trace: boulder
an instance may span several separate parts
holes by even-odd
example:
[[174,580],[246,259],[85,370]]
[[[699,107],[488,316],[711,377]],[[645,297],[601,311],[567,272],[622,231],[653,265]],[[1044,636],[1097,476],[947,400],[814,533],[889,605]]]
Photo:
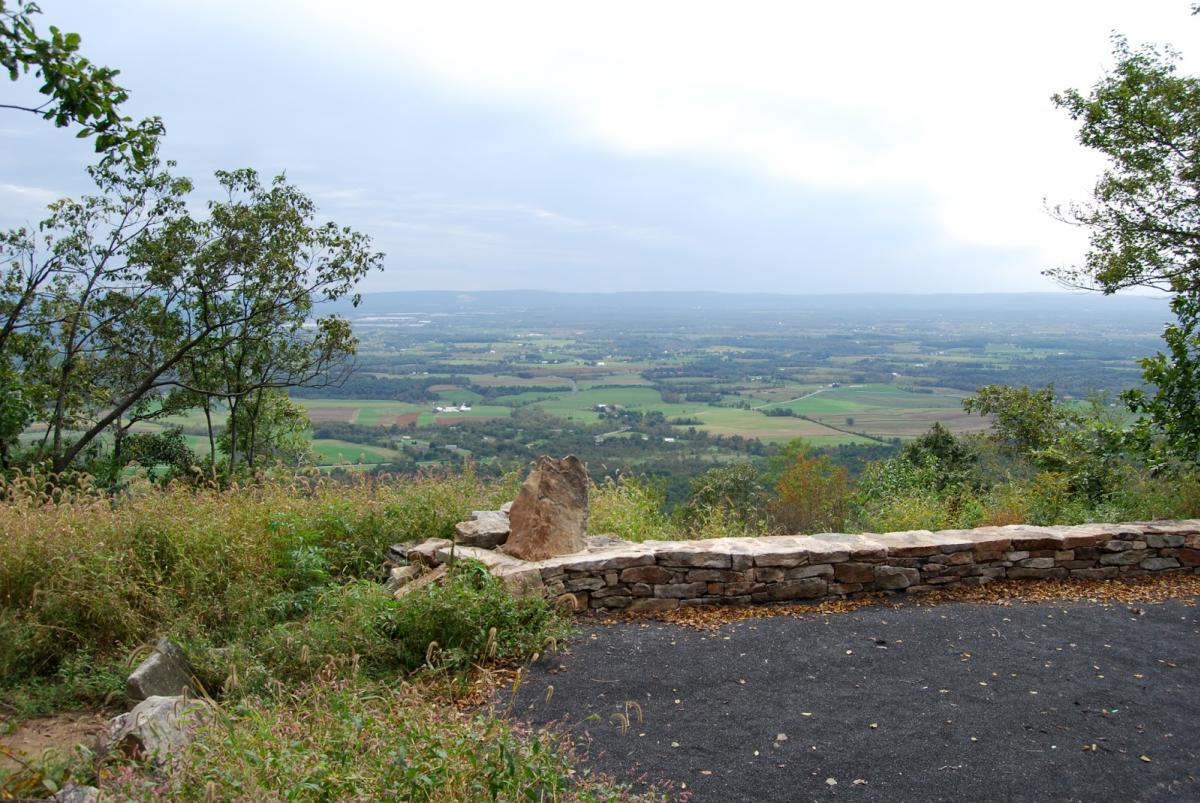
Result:
[[488,549],[493,549],[504,543],[508,539],[510,531],[509,517],[499,511],[474,511],[468,521],[456,524],[455,543],[467,546]]
[[397,545],[392,547],[393,551],[400,549],[409,564],[420,564],[431,568],[441,565],[441,559],[437,557],[438,550],[449,547],[453,544],[449,539],[431,538],[414,545]]
[[206,701],[180,696],[155,696],[144,699],[131,710],[110,720],[100,738],[101,752],[119,750],[128,756],[145,759],[158,768],[164,767],[190,743],[193,730],[212,710]]
[[511,530],[502,551],[520,559],[534,561],[583,551],[587,548],[586,533],[588,514],[588,474],[583,464],[575,455],[559,459],[541,456],[513,504],[509,516]]
[[126,682],[126,697],[130,703],[136,703],[153,696],[174,696],[186,693],[199,696],[200,692],[194,678],[194,673],[182,649],[173,642],[164,637],[159,640],[152,654],[136,667]]

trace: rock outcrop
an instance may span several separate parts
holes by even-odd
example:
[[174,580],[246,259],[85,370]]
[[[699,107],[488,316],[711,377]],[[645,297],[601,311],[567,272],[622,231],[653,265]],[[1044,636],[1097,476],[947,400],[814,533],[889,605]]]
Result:
[[588,475],[583,463],[574,456],[558,459],[543,456],[538,458],[535,468],[523,485],[509,513],[510,532],[502,550],[511,556],[525,560],[540,560],[583,551],[587,547],[586,534],[588,515]]

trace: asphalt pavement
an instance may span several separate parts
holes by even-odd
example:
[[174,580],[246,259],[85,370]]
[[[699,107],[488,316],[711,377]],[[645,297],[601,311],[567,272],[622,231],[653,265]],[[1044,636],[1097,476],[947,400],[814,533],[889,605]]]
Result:
[[1067,801],[1200,800],[1200,610],[1191,599],[1158,604],[1021,603],[1005,606],[973,603],[867,608],[850,613],[744,620],[708,632],[649,620],[585,625],[564,651],[527,670],[512,715],[566,730],[586,749],[585,765],[642,789],[655,785],[677,799],[700,801]]

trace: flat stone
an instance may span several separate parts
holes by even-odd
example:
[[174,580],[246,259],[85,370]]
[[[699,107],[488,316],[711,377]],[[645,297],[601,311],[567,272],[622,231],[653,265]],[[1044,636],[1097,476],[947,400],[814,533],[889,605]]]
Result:
[[730,570],[718,569],[692,569],[687,572],[686,578],[688,582],[731,582],[745,579],[743,575]]
[[1107,553],[1101,556],[1099,560],[1101,565],[1112,566],[1128,566],[1138,564],[1149,556],[1147,551],[1143,550],[1130,550],[1125,552]]
[[96,787],[79,785],[69,781],[49,799],[55,803],[99,803],[101,799],[101,791]]
[[1109,579],[1119,576],[1119,569],[1114,566],[1112,567],[1077,569],[1070,570],[1070,576],[1087,579]]
[[941,553],[942,540],[935,538],[933,532],[926,530],[913,530],[872,535],[873,539],[886,547],[888,557],[922,557]]
[[493,549],[505,543],[510,533],[509,517],[498,511],[474,511],[468,520],[457,524],[455,530],[455,542],[463,545],[488,549]]
[[874,569],[874,582],[878,588],[886,590],[901,590],[920,582],[920,574],[917,569],[882,565],[876,565]]
[[820,564],[797,567],[786,571],[785,576],[788,580],[801,579],[812,577],[833,578],[835,573],[833,565],[827,564]]
[[1143,525],[1142,530],[1143,534],[1191,535],[1200,534],[1200,520],[1178,520],[1176,521],[1166,521],[1148,522]]
[[858,584],[874,581],[874,565],[866,563],[840,563],[833,566],[834,576],[839,583]]
[[661,598],[685,599],[703,596],[707,591],[707,584],[702,582],[696,583],[654,585],[654,597]]
[[406,584],[417,576],[421,570],[420,564],[409,564],[404,566],[398,566],[394,567],[390,570],[386,586],[389,591],[394,591]]
[[1180,568],[1180,562],[1174,558],[1164,557],[1154,557],[1143,560],[1139,565],[1140,568],[1150,571],[1158,571],[1170,569]]
[[1024,525],[1010,525],[1005,527],[1011,539],[1011,547],[1015,550],[1041,550],[1045,549],[1054,550],[1065,548],[1064,535],[1049,528],[1041,528]]
[[674,610],[680,607],[680,603],[678,599],[648,597],[650,598],[638,598],[633,600],[628,607],[628,610],[644,612],[661,612]]
[[444,578],[448,571],[447,565],[440,565],[404,585],[393,592],[393,598],[399,600],[419,590],[440,582]]
[[135,704],[152,696],[175,696],[183,694],[199,696],[200,690],[194,680],[194,672],[181,648],[165,636],[156,643],[153,653],[140,663],[126,679],[126,699]]
[[1200,566],[1200,549],[1192,548],[1180,548],[1177,557],[1181,564],[1188,566]]
[[659,565],[685,568],[706,568],[727,569],[731,568],[731,556],[727,553],[713,549],[700,540],[695,547],[680,549],[656,549],[656,561]]
[[629,583],[664,584],[669,583],[673,573],[661,567],[652,565],[627,568],[621,571],[620,578],[621,582]]
[[654,565],[655,555],[651,547],[639,544],[632,544],[627,546],[591,548],[583,552],[542,560],[537,563],[541,569],[557,569],[565,571],[574,571],[601,572],[609,570],[620,570],[628,567]]
[[435,538],[425,540],[414,545],[394,545],[391,550],[403,549],[403,555],[409,564],[421,564],[431,568],[442,564],[442,560],[436,556],[438,551],[452,546],[453,542],[447,539]]
[[766,593],[771,600],[780,601],[799,599],[814,599],[824,596],[827,590],[827,584],[825,580],[818,578],[804,578],[806,579],[791,580],[768,587]]
[[1060,579],[1068,576],[1068,570],[1060,567],[1052,568],[1030,568],[1014,567],[1007,570],[1007,577],[1011,579]]
[[565,580],[565,587],[567,591],[579,591],[583,590],[594,591],[605,587],[605,583],[603,579],[596,577],[586,576]]

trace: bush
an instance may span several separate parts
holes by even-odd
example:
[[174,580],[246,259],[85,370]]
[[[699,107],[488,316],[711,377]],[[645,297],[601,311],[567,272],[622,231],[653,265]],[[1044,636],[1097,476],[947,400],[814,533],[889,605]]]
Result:
[[358,581],[323,591],[307,618],[272,628],[257,651],[275,676],[293,680],[311,678],[317,669],[330,663],[352,663],[370,678],[427,668],[454,673],[466,672],[473,664],[491,661],[513,662],[527,657],[567,634],[567,624],[543,597],[532,595],[518,600],[480,564],[464,560],[455,564],[444,585],[431,585],[396,601],[378,582]]
[[774,529],[789,533],[837,532],[845,528],[849,505],[850,483],[847,469],[834,465],[828,456],[812,457],[799,453],[789,466],[784,469],[775,486],[776,496],[770,506]]
[[618,479],[606,478],[602,484],[592,486],[589,495],[589,530],[594,533],[611,533],[625,540],[639,542],[650,540],[669,540],[677,537],[664,514],[666,498],[662,487],[643,479],[625,476]]

